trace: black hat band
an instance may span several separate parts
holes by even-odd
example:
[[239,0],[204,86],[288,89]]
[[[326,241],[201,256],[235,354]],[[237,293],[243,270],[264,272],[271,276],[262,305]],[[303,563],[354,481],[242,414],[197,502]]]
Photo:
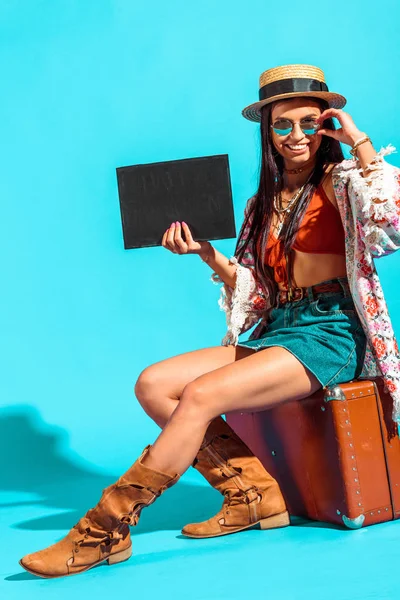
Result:
[[259,101],[264,100],[278,95],[295,92],[328,92],[328,86],[323,82],[314,79],[306,78],[291,78],[289,79],[284,79],[264,85],[259,91]]

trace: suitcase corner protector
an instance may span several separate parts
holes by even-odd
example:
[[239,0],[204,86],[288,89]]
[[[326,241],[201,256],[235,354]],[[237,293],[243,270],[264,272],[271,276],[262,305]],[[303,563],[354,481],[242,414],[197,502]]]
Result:
[[345,526],[350,529],[358,529],[362,527],[364,523],[365,519],[365,515],[361,514],[359,516],[352,519],[351,519],[345,515],[342,515],[342,519]]
[[334,400],[345,401],[346,399],[345,393],[344,393],[342,389],[339,385],[334,385],[336,386],[328,387],[324,387],[325,392],[324,395],[324,402],[328,403],[329,402]]

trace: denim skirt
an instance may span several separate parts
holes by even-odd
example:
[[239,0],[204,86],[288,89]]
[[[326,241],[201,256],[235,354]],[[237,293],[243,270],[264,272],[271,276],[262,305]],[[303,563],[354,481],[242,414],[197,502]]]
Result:
[[317,378],[323,387],[347,382],[357,378],[361,373],[363,366],[367,340],[350,292],[347,276],[326,280],[322,283],[339,282],[343,290],[336,292],[326,292],[315,297],[311,287],[308,287],[303,299],[278,305],[270,311],[265,328],[259,339],[239,342],[239,346],[249,347],[258,350],[273,346],[279,346],[287,349]]

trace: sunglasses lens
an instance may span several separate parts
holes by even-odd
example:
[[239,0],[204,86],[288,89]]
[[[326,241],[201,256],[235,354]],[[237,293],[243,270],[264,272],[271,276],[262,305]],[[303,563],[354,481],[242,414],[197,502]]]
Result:
[[273,125],[273,129],[275,133],[279,135],[284,136],[289,135],[292,130],[292,122],[286,119],[278,119]]
[[303,132],[307,135],[311,135],[315,134],[318,130],[319,126],[315,121],[311,120],[309,120],[301,122],[301,128]]

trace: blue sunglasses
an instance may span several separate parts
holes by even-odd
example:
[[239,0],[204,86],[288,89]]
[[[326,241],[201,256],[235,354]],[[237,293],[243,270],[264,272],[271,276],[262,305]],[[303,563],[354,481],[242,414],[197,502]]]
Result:
[[317,123],[314,119],[307,118],[297,122],[294,122],[289,119],[278,119],[270,126],[277,135],[284,136],[289,135],[292,131],[295,123],[299,123],[301,130],[307,135],[313,135],[320,129],[321,125]]

